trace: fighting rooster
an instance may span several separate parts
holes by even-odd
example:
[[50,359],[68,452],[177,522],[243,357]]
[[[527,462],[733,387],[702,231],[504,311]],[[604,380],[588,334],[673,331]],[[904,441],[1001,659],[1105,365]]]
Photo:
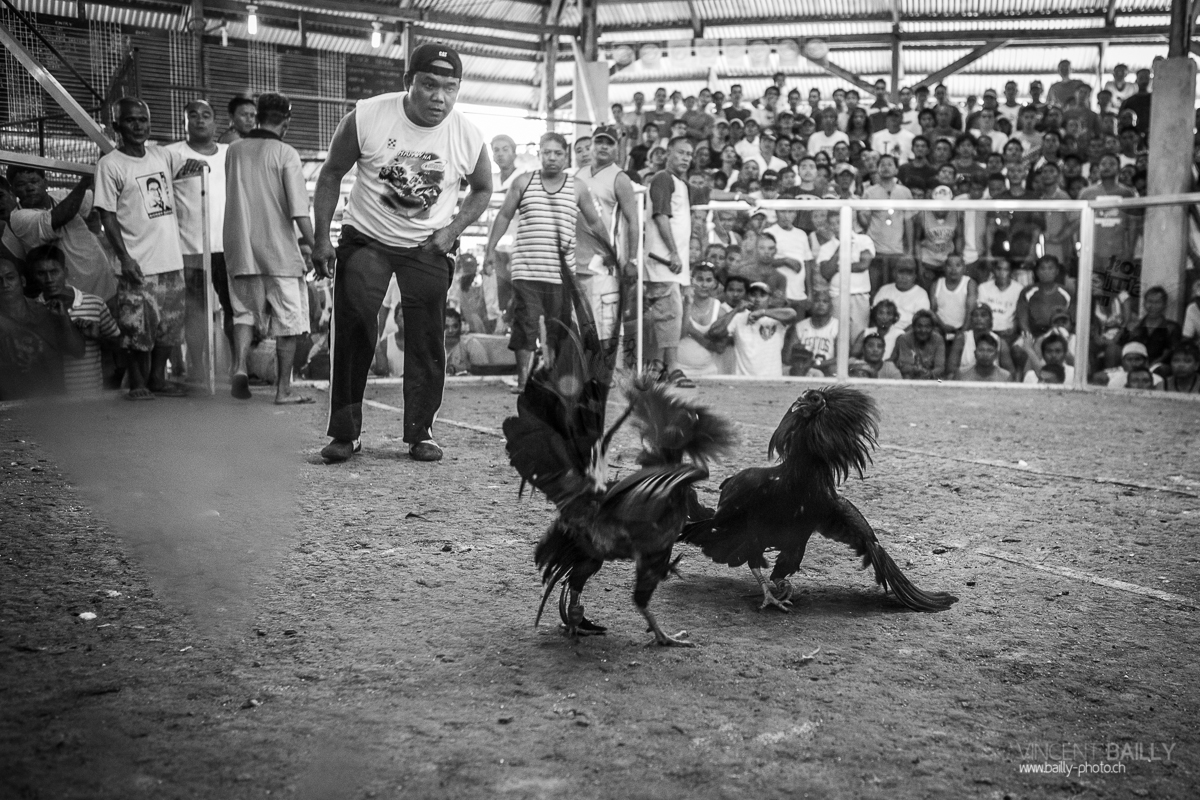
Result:
[[[777,466],[746,469],[723,482],[715,515],[688,523],[680,539],[696,545],[715,562],[735,566],[748,564],[764,593],[761,608],[772,606],[787,610],[793,590],[787,578],[798,571],[810,536],[815,532],[850,546],[863,560],[863,566],[873,565],[877,582],[913,611],[941,611],[958,600],[947,593],[927,593],[912,585],[880,544],[870,524],[850,501],[838,495],[837,487],[854,469],[860,476],[870,460],[878,432],[878,413],[873,400],[860,391],[841,385],[805,391],[790,407],[769,442],[768,457],[782,456]],[[779,552],[769,580],[763,576],[767,549]]]
[[[545,589],[537,616],[538,623],[553,589],[562,582],[558,611],[570,636],[604,633],[605,629],[585,618],[581,594],[588,579],[610,560],[634,560],[636,575],[633,601],[661,646],[692,646],[684,632],[669,637],[647,606],[656,586],[673,571],[672,549],[688,516],[689,498],[695,504],[693,485],[708,477],[708,463],[734,446],[733,428],[726,421],[647,378],[639,378],[627,392],[628,406],[609,429],[604,431],[606,408],[617,348],[616,330],[600,337],[588,303],[582,299],[573,275],[564,267],[562,276],[565,305],[573,310],[572,321],[553,321],[560,335],[543,335],[542,354],[517,402],[517,414],[503,423],[510,461],[524,480],[548,496],[559,512],[535,550],[535,562],[541,570]],[[608,447],[617,429],[631,416],[643,434],[638,470],[618,481],[608,481]]]

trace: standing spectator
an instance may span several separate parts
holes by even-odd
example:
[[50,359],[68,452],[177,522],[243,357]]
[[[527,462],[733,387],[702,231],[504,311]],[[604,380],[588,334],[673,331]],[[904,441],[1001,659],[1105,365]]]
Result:
[[1071,78],[1071,62],[1065,59],[1058,63],[1059,80],[1051,85],[1047,94],[1047,101],[1052,106],[1065,107],[1076,99],[1076,92],[1080,85],[1087,85],[1082,81]]
[[629,153],[629,163],[627,169],[631,179],[646,167],[650,151],[657,146],[659,135],[658,126],[653,123],[647,123],[641,128],[642,133],[640,142],[632,147]]
[[237,96],[229,101],[227,109],[230,122],[226,130],[220,137],[218,143],[227,145],[244,138],[257,126],[257,108],[254,100],[243,96]]
[[125,282],[142,293],[156,311],[156,327],[149,333],[150,357],[149,370],[131,369],[131,399],[147,399],[151,393],[177,397],[187,394],[183,387],[167,383],[166,368],[172,349],[184,343],[185,292],[184,271],[172,180],[196,174],[204,165],[161,147],[146,144],[152,128],[149,107],[139,99],[123,98],[117,103],[115,126],[121,138],[121,147],[102,156],[97,165],[95,198],[109,242],[117,254]]
[[[515,238],[516,228],[518,220],[514,217],[503,240],[497,247],[497,258],[494,266],[488,269],[494,274],[496,282],[497,300],[501,308],[506,309],[511,305],[512,289],[509,265],[512,243]],[[500,182],[497,190],[506,193],[519,173],[516,167],[516,143],[508,134],[499,134],[492,139],[491,146],[493,160],[497,168]],[[396,341],[402,342],[402,338]]]
[[591,165],[592,157],[592,138],[588,136],[577,137],[572,147],[575,158],[573,167],[571,171],[573,174],[586,167]]
[[849,139],[845,132],[838,129],[838,111],[834,108],[826,108],[822,110],[820,121],[820,130],[812,134],[809,138],[807,148],[810,155],[814,156],[822,151],[832,158],[834,146],[839,142],[849,145]]
[[913,156],[913,149],[912,144],[915,137],[913,133],[901,127],[903,113],[900,108],[891,108],[884,113],[883,127],[871,136],[871,150],[881,154],[890,154],[896,157],[902,168]]
[[999,104],[997,108],[997,116],[1008,120],[1012,128],[1016,130],[1019,113],[1022,106],[1017,99],[1019,88],[1015,80],[1010,80],[1006,82],[1004,89],[1004,102]]
[[22,207],[12,211],[9,222],[12,233],[19,241],[22,254],[53,242],[62,252],[74,285],[85,293],[97,296],[106,303],[116,295],[117,283],[115,267],[109,255],[88,226],[87,219],[93,212],[93,176],[84,176],[69,193],[49,191],[44,170],[14,165],[8,168],[8,179]]
[[[224,240],[234,321],[234,359],[231,393],[236,399],[251,399],[247,360],[257,327],[275,339],[277,368],[275,405],[311,404],[312,399],[291,391],[291,378],[298,338],[309,332],[309,302],[305,278],[314,242],[306,184],[298,152],[283,141],[291,121],[291,102],[284,94],[266,93],[260,95],[257,107],[258,126],[228,151],[226,163],[227,174]],[[296,229],[301,233],[297,243]]]
[[1000,152],[1010,137],[995,127],[997,119],[997,110],[986,107],[979,112],[978,127],[968,132],[977,139],[987,139],[990,143],[990,152]]
[[659,87],[654,94],[654,108],[644,113],[645,124],[654,123],[661,136],[665,134],[670,130],[671,125],[675,120],[675,116],[666,106],[668,96],[665,88]]
[[1051,331],[1052,321],[1058,312],[1063,311],[1072,316],[1074,311],[1074,297],[1061,285],[1062,271],[1061,264],[1055,256],[1045,255],[1036,262],[1036,282],[1021,292],[1016,311],[1016,322],[1028,349],[1036,339]]
[[1030,100],[1029,106],[1033,108],[1040,119],[1045,114],[1048,109],[1048,105],[1042,101],[1042,95],[1044,88],[1041,81],[1036,79],[1030,82],[1029,89]]
[[[377,338],[377,314],[393,274],[401,291],[405,337],[404,382],[404,441],[410,445],[409,456],[419,461],[440,460],[443,452],[431,436],[445,381],[444,313],[451,274],[451,254],[461,233],[485,211],[492,191],[491,164],[481,131],[455,108],[463,68],[457,52],[441,43],[426,43],[412,50],[405,79],[406,92],[384,94],[360,102],[340,123],[318,181],[314,201],[316,246],[312,257],[320,275],[329,276],[336,256],[328,232],[339,199],[342,177],[357,163],[358,176],[347,203],[334,278],[333,344],[328,435],[333,439],[321,452],[327,462],[345,461],[361,448],[362,400]],[[459,206],[460,184],[464,179],[471,190]]]
[[970,313],[976,305],[978,288],[976,282],[966,275],[966,266],[962,256],[952,252],[946,259],[944,267],[944,275],[937,279],[930,293],[930,309],[947,340],[952,341],[965,331]]
[[85,342],[78,329],[72,322],[62,299],[52,298],[44,304],[25,296],[22,278],[14,262],[0,257],[0,401],[58,394],[64,392],[63,357],[82,358],[85,354]]
[[903,378],[913,380],[939,380],[943,377],[945,366],[945,342],[937,332],[935,317],[931,311],[923,309],[914,314],[910,330],[901,335],[896,342],[894,360]]
[[[810,245],[814,253],[815,265],[820,274],[812,277],[813,287],[828,287],[834,308],[838,308],[841,289],[840,270],[840,223],[838,211],[813,211],[817,224],[816,229],[810,237]],[[850,247],[851,255],[849,330],[850,341],[854,342],[868,325],[871,308],[869,268],[875,254],[873,243],[867,235],[852,230]]]
[[[19,202],[8,180],[0,175],[0,258],[8,259],[15,264],[23,264],[27,251],[13,232],[10,225],[12,212],[19,208]],[[25,291],[31,295],[36,294],[37,287],[30,285],[37,281],[30,276],[22,276],[26,282]]]
[[[596,202],[602,224],[610,242],[616,247],[627,275],[637,271],[632,259],[637,251],[636,201],[632,183],[627,175],[621,171],[616,163],[618,133],[612,126],[600,126],[593,132],[592,164],[576,173],[576,178],[586,186]],[[599,265],[595,259],[604,255],[606,248],[592,238],[590,230],[585,226],[577,224],[577,266],[582,274],[584,270],[596,272]]]
[[1091,96],[1092,88],[1086,84],[1080,84],[1075,91],[1075,104],[1063,111],[1063,122],[1064,128],[1068,126],[1072,120],[1079,120],[1079,124],[1083,133],[1088,139],[1103,135],[1100,117],[1091,107]]
[[737,375],[761,378],[783,377],[782,352],[788,326],[795,320],[795,311],[788,307],[768,308],[772,290],[765,282],[751,282],[748,293],[748,305],[731,310],[716,321],[709,332],[711,338],[718,339],[726,336],[733,341]]
[[981,382],[1007,382],[1011,380],[1011,373],[1002,367],[997,366],[997,360],[999,352],[999,343],[996,337],[990,334],[982,334],[975,339],[974,363],[970,366],[959,371],[956,376],[958,381]]
[[[791,261],[776,268],[787,280],[786,299],[793,304],[807,299],[811,289],[811,282],[815,265],[808,234],[794,225],[796,213],[787,209],[776,212],[776,224],[765,229],[763,234],[768,234],[774,239],[778,256]],[[794,268],[796,264],[802,267],[798,270]],[[793,305],[799,312],[799,306]]]
[[[1122,264],[1133,257],[1133,236],[1127,213],[1118,208],[1096,208],[1095,213],[1094,258],[1093,269],[1095,274],[1103,278],[1102,292],[1107,296],[1113,294]],[[1106,153],[1100,157],[1098,173],[1099,181],[1081,191],[1078,199],[1091,200],[1108,196],[1127,198],[1136,197],[1134,189],[1118,182],[1119,158],[1112,153]]]
[[[213,109],[205,100],[194,100],[184,106],[187,140],[167,145],[165,149],[176,153],[185,160],[190,159],[205,163],[209,171],[208,186],[208,221],[211,258],[211,281],[221,306],[223,331],[233,353],[233,310],[224,251],[224,231],[226,188],[226,157],[229,146],[214,141],[216,124]],[[188,376],[193,382],[205,373],[206,356],[210,358],[205,312],[207,288],[204,283],[201,197],[199,180],[181,181],[176,187],[176,196],[183,257],[186,299],[185,334],[187,344]]]
[[[1040,156],[1042,145],[1042,133],[1037,130],[1038,112],[1033,106],[1027,106],[1020,112],[1018,128],[1013,134],[1010,140],[1017,140],[1022,146],[1024,159],[1031,162]],[[1007,143],[1004,149],[1007,150]]]
[[523,392],[539,337],[539,321],[544,319],[548,336],[558,341],[564,330],[554,321],[566,321],[571,310],[563,305],[562,269],[575,270],[577,214],[581,212],[595,241],[608,241],[591,193],[584,182],[577,180],[567,169],[567,142],[561,134],[545,133],[538,144],[542,169],[520,176],[509,190],[493,222],[485,256],[485,267],[493,263],[495,247],[515,213],[520,215],[511,264],[514,298],[509,348],[516,353],[518,380],[514,393]]
[[[947,208],[940,208],[935,210],[922,210],[915,215],[914,227],[919,267],[919,283],[927,290],[931,290],[944,271],[947,259],[954,251],[960,235],[961,223],[960,213]],[[930,194],[932,200],[948,202],[953,200],[953,193],[949,186],[937,186]]]
[[723,110],[723,114],[728,122],[733,123],[736,119],[744,123],[750,119],[753,112],[751,108],[742,106],[743,92],[743,87],[739,84],[734,84],[730,87],[729,104]]
[[461,322],[471,334],[500,334],[504,332],[501,310],[497,297],[495,276],[480,275],[478,260],[473,253],[463,253],[458,259],[456,275],[448,293],[448,307],[459,313]]
[[[893,270],[901,257],[908,253],[914,240],[913,235],[912,212],[887,210],[858,212],[859,221],[875,244],[876,256],[870,271],[871,282],[873,291],[891,280]],[[866,188],[863,193],[863,199],[913,200],[911,191],[897,182],[898,164],[893,155],[880,156],[878,167],[878,183]]]
[[708,141],[714,132],[715,118],[707,112],[705,99],[708,90],[704,89],[700,93],[701,102],[698,104],[695,97],[689,97],[685,99],[686,112],[680,117],[687,125],[688,135],[694,146],[703,141]]
[[1150,90],[1151,74],[1150,69],[1140,69],[1136,74],[1136,92],[1125,100],[1120,107],[1121,112],[1130,111],[1135,114],[1135,126],[1141,136],[1147,136],[1149,132],[1151,103],[1152,97]]
[[99,395],[104,386],[100,342],[115,343],[120,339],[120,330],[103,300],[94,294],[86,293],[68,283],[68,270],[64,251],[53,245],[46,245],[30,251],[27,262],[35,274],[42,289],[42,303],[62,305],[84,341],[84,351],[82,357],[76,358],[68,354],[63,358],[63,373],[65,389],[68,395],[87,397]]
[[1122,63],[1115,66],[1112,71],[1113,79],[1104,84],[1103,90],[1110,92],[1112,105],[1119,109],[1126,99],[1133,96],[1137,91],[1136,83],[1127,81],[1128,69],[1127,65]]
[[929,160],[931,145],[928,139],[923,135],[916,135],[911,142],[911,157],[909,161],[901,165],[898,170],[898,179],[900,183],[911,188],[913,181],[919,181],[924,184],[930,184],[936,179],[937,169]]

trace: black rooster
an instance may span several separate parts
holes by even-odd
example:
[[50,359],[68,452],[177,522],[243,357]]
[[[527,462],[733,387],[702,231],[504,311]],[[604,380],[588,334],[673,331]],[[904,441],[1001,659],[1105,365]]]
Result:
[[[746,469],[723,482],[718,506],[712,518],[693,521],[685,527],[680,540],[697,545],[714,561],[736,567],[748,563],[763,592],[763,607],[772,606],[787,610],[793,589],[786,579],[798,571],[811,535],[815,532],[848,545],[863,559],[863,566],[874,566],[876,581],[910,609],[922,611],[945,610],[958,599],[946,593],[927,593],[912,585],[880,544],[871,526],[851,502],[838,494],[837,487],[854,469],[860,476],[870,460],[878,432],[878,414],[874,401],[862,392],[846,386],[831,386],[806,391],[790,406],[769,442],[768,457],[781,456],[781,463],[771,467]],[[769,580],[763,576],[766,550],[779,551]]]
[[[616,331],[601,339],[588,304],[582,299],[573,275],[564,267],[562,275],[565,304],[574,311],[573,320],[552,322],[562,329],[559,336],[543,336],[542,355],[517,402],[518,414],[503,423],[510,461],[525,481],[542,491],[557,507],[559,513],[535,549],[535,562],[542,571],[545,590],[537,616],[538,622],[555,585],[564,583],[558,609],[570,636],[604,633],[605,628],[586,619],[580,596],[586,582],[609,560],[632,560],[636,563],[634,602],[660,645],[692,646],[679,635],[666,635],[647,606],[657,585],[673,571],[672,550],[694,500],[693,484],[708,477],[707,463],[733,446],[733,427],[705,409],[671,394],[665,386],[639,378],[627,392],[629,405],[606,433],[603,426],[617,348]],[[630,415],[641,430],[643,447],[638,471],[616,482],[607,480],[607,450],[613,434]]]

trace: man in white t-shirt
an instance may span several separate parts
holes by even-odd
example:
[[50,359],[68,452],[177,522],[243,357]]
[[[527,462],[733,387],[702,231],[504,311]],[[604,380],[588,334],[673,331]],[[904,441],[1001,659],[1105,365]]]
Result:
[[871,149],[880,154],[888,153],[896,157],[898,164],[902,165],[908,162],[912,156],[912,142],[915,136],[912,132],[901,127],[903,119],[903,111],[898,107],[887,110],[885,119],[886,125],[885,129],[875,132],[871,138]]
[[848,135],[843,131],[838,129],[838,112],[834,107],[822,109],[821,120],[821,128],[810,136],[808,143],[808,154],[813,157],[819,152],[824,152],[832,159],[834,145],[840,142],[849,144]]
[[[397,279],[403,303],[405,337],[403,438],[414,461],[437,461],[443,456],[431,433],[445,382],[444,314],[453,265],[452,256],[462,232],[486,210],[493,189],[489,150],[479,129],[454,107],[462,76],[461,58],[450,46],[428,42],[412,50],[405,78],[406,91],[381,95],[362,101],[343,119],[335,133],[314,194],[315,238],[313,261],[319,274],[335,280],[328,444],[321,452],[327,463],[345,461],[361,449],[362,401],[377,339],[378,312],[392,275]],[[340,198],[342,177],[357,163],[358,176],[347,203],[340,243],[335,254],[328,230]],[[470,189],[459,206],[460,182],[465,180]]]
[[993,333],[1002,337],[1011,345],[1018,332],[1016,325],[1016,312],[1024,287],[1012,280],[1012,268],[1006,259],[997,259],[992,266],[993,279],[979,285],[976,303],[989,306],[993,315]]
[[[216,131],[215,113],[207,101],[198,98],[184,106],[187,140],[168,145],[164,148],[185,158],[204,162],[208,168],[208,220],[211,282],[222,310],[222,328],[232,352],[233,346],[233,315],[223,242],[225,214],[226,184],[225,163],[229,146],[215,141]],[[188,376],[193,382],[204,373],[208,349],[207,330],[204,317],[206,289],[203,270],[203,237],[200,179],[180,181],[175,187],[187,297],[185,332],[187,343]]]
[[[869,236],[852,230],[850,251],[851,259],[849,333],[852,342],[868,327],[871,307],[870,293],[871,287],[869,268],[876,254],[874,244]],[[814,251],[814,260],[822,285],[827,283],[835,312],[839,308],[841,287],[840,266],[839,213],[835,211],[824,212],[818,210],[812,214],[816,229],[809,239]],[[812,283],[817,283],[815,275]]]
[[72,277],[72,284],[85,293],[100,297],[105,303],[115,296],[117,289],[115,266],[111,258],[87,224],[87,218],[93,211],[93,176],[84,176],[69,193],[49,190],[44,170],[14,164],[8,168],[8,179],[22,207],[13,211],[9,220],[10,229],[26,252],[48,244],[55,243],[63,253],[66,267]]
[[916,281],[916,263],[910,256],[901,256],[895,266],[894,283],[884,285],[875,295],[873,303],[877,304],[884,299],[890,300],[895,304],[898,312],[897,328],[907,331],[912,322],[913,316],[918,310],[930,310],[930,304],[927,292]]
[[813,273],[814,263],[808,235],[794,224],[797,212],[789,210],[781,210],[776,213],[776,224],[764,230],[764,234],[772,236],[776,244],[776,256],[780,259],[787,259],[801,266],[797,270],[792,263],[786,263],[776,267],[777,272],[784,276],[787,282],[785,297],[788,304],[800,312],[799,304],[808,299],[810,278]]
[[183,264],[175,209],[174,180],[197,174],[204,164],[147,143],[151,129],[150,111],[143,101],[133,98],[119,100],[114,124],[121,139],[121,147],[102,156],[97,165],[95,184],[95,206],[99,209],[108,239],[118,257],[123,275],[131,285],[140,288],[147,301],[156,308],[156,329],[147,332],[152,345],[148,364],[141,355],[134,358],[129,371],[131,399],[150,399],[153,395],[180,396],[186,393],[183,388],[166,382],[166,364],[173,348],[183,343],[185,307]]
[[1117,64],[1112,71],[1113,79],[1104,84],[1103,89],[1110,92],[1112,96],[1111,107],[1118,110],[1125,100],[1137,93],[1138,89],[1136,83],[1127,81],[1128,67],[1124,64]]
[[756,281],[751,284],[746,301],[718,319],[709,330],[709,338],[717,340],[726,335],[734,345],[736,374],[750,377],[765,378],[783,377],[782,352],[788,327],[795,320],[796,312],[788,306],[768,308],[772,290],[766,282]]

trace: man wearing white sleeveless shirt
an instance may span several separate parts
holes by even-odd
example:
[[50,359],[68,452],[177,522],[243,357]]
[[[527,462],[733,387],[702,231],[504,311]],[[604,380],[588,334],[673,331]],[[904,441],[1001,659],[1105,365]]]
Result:
[[[432,437],[433,422],[440,407],[445,378],[444,311],[454,264],[450,256],[462,231],[485,211],[492,192],[491,163],[482,133],[454,108],[463,71],[456,51],[441,43],[425,43],[412,51],[404,81],[407,91],[381,95],[362,102],[340,122],[318,181],[314,199],[316,245],[312,257],[319,274],[331,275],[336,258],[328,435],[333,439],[321,452],[327,462],[345,461],[361,448],[362,400],[377,338],[377,315],[393,274],[401,292],[405,334],[403,439],[413,460],[440,461],[443,452]],[[328,230],[339,198],[342,177],[357,163],[359,175],[350,195],[336,254]],[[455,213],[463,179],[471,189]]]

